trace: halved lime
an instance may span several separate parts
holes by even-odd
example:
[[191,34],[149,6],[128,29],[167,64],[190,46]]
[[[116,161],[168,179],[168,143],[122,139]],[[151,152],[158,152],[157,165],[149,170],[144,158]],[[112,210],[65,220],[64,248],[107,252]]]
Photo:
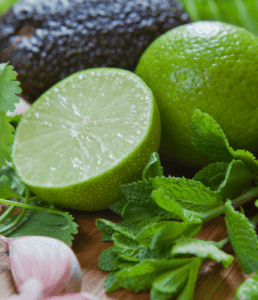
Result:
[[158,150],[160,139],[160,118],[158,108],[152,92],[138,76],[131,72],[119,69],[107,68],[99,68],[77,72],[61,81],[43,94],[32,106],[20,123],[17,129],[13,146],[13,162],[17,173],[30,190],[43,199],[58,206],[81,210],[95,210],[104,209],[123,196],[119,185],[140,179],[142,171],[151,153]]

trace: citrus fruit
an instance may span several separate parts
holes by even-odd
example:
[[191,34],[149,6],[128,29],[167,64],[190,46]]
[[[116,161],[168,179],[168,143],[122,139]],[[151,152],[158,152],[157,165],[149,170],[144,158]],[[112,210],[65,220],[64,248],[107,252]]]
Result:
[[153,92],[160,111],[162,126],[162,132],[160,148],[160,154],[169,160],[190,167],[200,167],[208,163],[207,159],[196,152],[192,146],[190,136],[190,127],[191,117],[195,108],[213,116],[225,132],[231,146],[235,149],[245,149],[257,154],[258,148],[258,49],[258,38],[243,28],[217,21],[200,21],[178,27],[169,31],[158,38],[147,48],[140,59],[135,72],[143,79]]
[[158,150],[160,138],[160,118],[158,108],[151,90],[146,85],[138,76],[131,72],[119,69],[105,68],[99,68],[77,72],[59,82],[41,96],[31,107],[18,126],[13,145],[13,161],[17,174],[30,190],[43,199],[58,206],[80,210],[98,210],[107,208],[109,205],[122,197],[120,185],[139,179],[151,153]]

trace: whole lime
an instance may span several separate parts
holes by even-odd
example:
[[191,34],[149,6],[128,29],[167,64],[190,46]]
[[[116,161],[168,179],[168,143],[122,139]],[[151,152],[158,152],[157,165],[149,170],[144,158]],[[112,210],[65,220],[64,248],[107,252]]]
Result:
[[135,72],[144,80],[154,93],[160,111],[162,126],[160,153],[170,161],[177,162],[186,166],[197,167],[207,164],[208,160],[193,149],[190,137],[190,124],[193,111],[196,108],[213,116],[225,132],[231,146],[235,149],[245,149],[254,153],[258,153],[258,38],[244,29],[236,26],[214,21],[201,21],[178,27],[169,31],[158,38],[148,47],[141,57]]
[[138,76],[131,72],[120,69],[98,68],[78,72],[62,80],[47,91],[34,103],[18,125],[13,146],[13,162],[20,179],[39,197],[58,206],[80,210],[97,210],[104,209],[123,196],[120,185],[141,179],[142,171],[149,158],[150,154],[158,150],[160,139],[160,117],[157,105],[152,92]]

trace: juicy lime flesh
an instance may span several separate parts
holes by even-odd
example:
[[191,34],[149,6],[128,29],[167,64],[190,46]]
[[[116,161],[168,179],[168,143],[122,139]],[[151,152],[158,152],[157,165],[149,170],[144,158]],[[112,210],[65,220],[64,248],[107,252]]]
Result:
[[147,132],[149,126],[153,104],[150,100],[150,90],[143,88],[143,84],[134,74],[103,69],[98,71],[81,72],[62,81],[44,94],[31,108],[19,126],[16,135],[14,145],[14,162],[18,173],[28,185],[44,187],[60,187],[86,181],[91,178],[101,174],[118,164],[140,144]]
[[257,124],[258,112],[258,79],[257,75],[258,69],[258,38],[244,29],[221,22],[194,22],[171,30],[161,36],[152,43],[143,54],[136,69],[136,74],[143,79],[153,92],[159,108],[162,122],[162,131],[160,153],[164,154],[168,160],[192,167],[206,165],[208,160],[193,150],[190,137],[190,128],[191,118],[195,107],[213,116],[223,129],[233,149],[246,149],[252,152],[257,152],[258,146],[258,128]]

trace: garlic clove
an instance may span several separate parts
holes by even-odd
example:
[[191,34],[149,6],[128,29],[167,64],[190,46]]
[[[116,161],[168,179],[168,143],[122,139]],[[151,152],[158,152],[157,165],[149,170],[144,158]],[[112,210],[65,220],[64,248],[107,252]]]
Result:
[[61,291],[68,287],[69,292],[76,292],[80,291],[82,282],[81,275],[81,271],[78,260],[70,247],[58,239],[42,236],[25,236],[13,238],[7,238],[0,235],[0,239],[5,243],[6,248],[9,252],[9,258],[13,279],[18,292],[20,293],[22,285],[30,278],[36,278],[43,284],[43,297],[59,295]]

